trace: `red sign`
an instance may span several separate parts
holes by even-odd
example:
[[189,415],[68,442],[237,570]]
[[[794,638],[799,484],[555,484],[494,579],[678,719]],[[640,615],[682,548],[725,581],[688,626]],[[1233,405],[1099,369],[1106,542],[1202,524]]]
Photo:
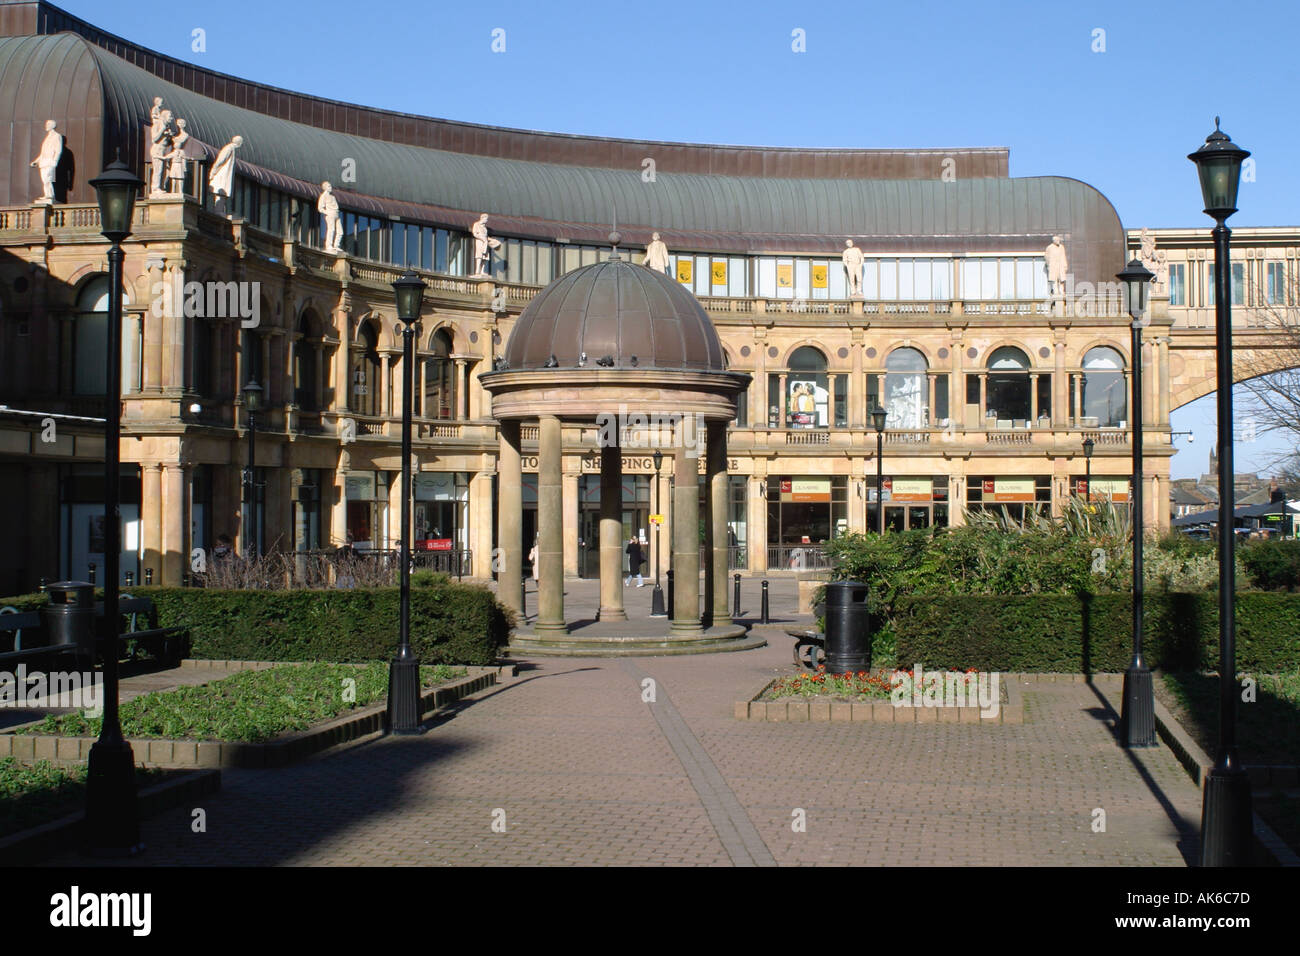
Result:
[[436,551],[452,551],[453,540],[445,538],[433,539],[422,539],[416,543],[417,550]]
[[1080,496],[1086,496],[1088,489],[1088,483],[1086,479],[1076,479],[1076,494]]
[[995,489],[995,479],[985,479],[983,482],[983,493],[988,494],[993,494]]

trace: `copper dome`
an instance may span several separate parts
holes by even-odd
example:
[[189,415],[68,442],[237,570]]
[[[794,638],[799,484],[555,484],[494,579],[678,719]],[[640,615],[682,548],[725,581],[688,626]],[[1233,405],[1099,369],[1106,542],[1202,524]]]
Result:
[[510,370],[545,369],[554,355],[558,368],[597,367],[725,371],[725,361],[720,341],[707,314],[689,291],[670,277],[619,258],[583,267],[561,276],[537,294],[519,316],[503,354]]

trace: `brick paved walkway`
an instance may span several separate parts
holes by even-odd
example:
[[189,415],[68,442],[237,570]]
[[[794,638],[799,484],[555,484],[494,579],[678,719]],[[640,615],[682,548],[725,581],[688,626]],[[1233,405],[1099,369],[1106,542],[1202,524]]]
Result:
[[[207,833],[191,833],[189,808],[174,810],[143,824],[147,850],[139,864],[310,865],[676,864],[695,865],[848,864],[889,865],[1186,865],[1197,857],[1200,793],[1165,747],[1130,754],[1116,747],[1110,728],[1120,684],[1027,684],[1025,725],[751,723],[734,720],[731,704],[789,665],[789,639],[773,626],[770,646],[756,651],[691,658],[544,660],[526,666],[515,680],[466,701],[422,736],[384,739],[275,771],[224,771],[224,791],[206,800]],[[643,680],[656,681],[657,703],[642,703]],[[1092,832],[1093,808],[1106,811],[1106,833]],[[791,830],[796,808],[806,811],[807,832]],[[492,831],[495,811],[504,811],[505,833]],[[70,854],[51,863],[83,864]]]

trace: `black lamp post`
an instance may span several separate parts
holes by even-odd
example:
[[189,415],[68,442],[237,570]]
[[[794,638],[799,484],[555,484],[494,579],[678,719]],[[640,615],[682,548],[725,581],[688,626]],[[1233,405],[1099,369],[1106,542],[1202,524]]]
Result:
[[260,544],[260,517],[258,508],[255,458],[256,440],[256,413],[260,410],[263,389],[255,380],[251,380],[242,388],[248,423],[248,465],[244,473],[244,484],[246,489],[248,505],[248,538],[245,549],[247,558],[251,561],[257,556]]
[[1131,411],[1133,485],[1132,490],[1133,524],[1132,638],[1133,656],[1125,673],[1121,719],[1121,741],[1127,747],[1147,747],[1156,745],[1152,676],[1143,656],[1143,562],[1144,522],[1142,416],[1142,372],[1141,329],[1145,322],[1150,282],[1155,276],[1135,258],[1116,277],[1124,284],[1131,323],[1132,404]]
[[[660,534],[662,522],[656,521],[654,527],[654,545],[655,583],[652,595],[652,603],[651,616],[666,616],[663,590],[660,585],[660,571],[661,559]],[[656,449],[653,456],[655,472],[654,498],[656,515],[662,517],[659,511],[659,494],[660,470],[664,456],[660,449]]]
[[100,209],[102,233],[109,241],[110,302],[106,342],[105,507],[104,525],[105,549],[103,664],[105,700],[101,732],[88,757],[85,852],[98,856],[128,856],[141,851],[132,749],[120,730],[118,667],[119,648],[120,482],[121,340],[124,253],[120,244],[130,235],[135,198],[143,183],[120,159],[108,165],[90,185],[95,188]]
[[410,602],[411,440],[413,394],[415,381],[413,340],[419,329],[419,320],[425,284],[417,274],[407,271],[393,283],[398,321],[397,326],[403,337],[402,454],[402,491],[400,546],[399,649],[391,664],[387,711],[390,732],[398,734],[418,733],[420,724],[419,662],[411,647],[409,638]]
[[877,453],[876,457],[877,465],[876,491],[877,513],[877,530],[880,535],[884,533],[883,472],[882,458],[883,448],[883,436],[886,424],[887,411],[878,405],[871,410],[871,417],[877,436]]
[[1204,785],[1201,842],[1202,866],[1248,866],[1252,856],[1252,815],[1250,785],[1236,749],[1236,716],[1234,527],[1234,473],[1232,423],[1232,391],[1233,387],[1230,282],[1230,233],[1225,220],[1235,213],[1242,161],[1250,155],[1219,130],[1218,116],[1215,130],[1198,150],[1187,157],[1197,166],[1206,214],[1214,219],[1216,330],[1216,373],[1219,467],[1219,563],[1220,723],[1217,759]]
[[1091,502],[1092,498],[1091,489],[1091,461],[1095,447],[1095,441],[1090,437],[1084,440],[1082,445],[1085,456],[1085,465],[1086,469],[1085,488],[1086,501]]

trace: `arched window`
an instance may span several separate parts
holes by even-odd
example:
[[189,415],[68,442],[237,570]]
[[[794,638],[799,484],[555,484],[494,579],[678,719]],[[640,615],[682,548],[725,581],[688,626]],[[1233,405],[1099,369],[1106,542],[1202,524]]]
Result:
[[456,417],[456,400],[455,363],[451,358],[453,347],[451,335],[444,329],[439,329],[432,334],[429,341],[430,354],[425,358],[424,395],[424,417],[438,419],[452,419]]
[[1022,426],[1032,419],[1031,402],[1030,362],[1028,356],[1020,349],[1005,345],[993,351],[987,361],[987,384],[986,417],[1000,421],[1020,422]]
[[924,354],[917,349],[909,347],[900,347],[892,351],[886,359],[885,396],[886,421],[889,428],[908,429],[919,429],[927,427],[930,415],[927,376],[928,364]]
[[804,346],[795,350],[790,357],[785,392],[786,420],[790,427],[799,428],[824,427],[828,425],[828,397],[827,361],[824,354],[814,347]]
[[318,336],[319,322],[314,313],[309,310],[303,313],[298,322],[297,331],[298,335],[294,350],[294,402],[301,409],[307,411],[318,411],[316,387],[318,355]]
[[1127,418],[1127,386],[1124,371],[1125,365],[1123,357],[1115,348],[1099,346],[1091,349],[1085,354],[1082,365],[1083,371],[1081,378],[1083,417],[1096,419],[1100,427],[1119,427]]
[[352,380],[350,385],[351,409],[359,414],[368,415],[379,415],[381,376],[377,334],[372,322],[366,320],[358,330],[357,339],[352,348]]

